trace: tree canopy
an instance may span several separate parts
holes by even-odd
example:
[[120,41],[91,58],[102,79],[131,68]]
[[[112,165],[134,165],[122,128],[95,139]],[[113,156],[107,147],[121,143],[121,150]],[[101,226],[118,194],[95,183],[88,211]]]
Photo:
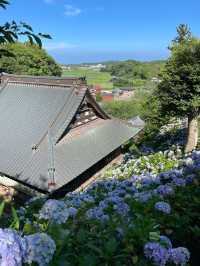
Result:
[[[167,61],[161,76],[162,81],[159,85],[156,93],[159,100],[160,106],[160,111],[159,109],[161,115],[170,115],[174,117],[188,117],[188,142],[192,143],[191,142],[191,138],[193,138],[193,143],[187,151],[193,149],[197,142],[197,125],[196,121],[200,111],[200,40],[191,36],[193,35],[188,31],[188,27],[181,25],[177,29],[178,35],[175,40],[170,47],[171,53],[170,57]],[[194,134],[190,134],[192,130]]]
[[192,38],[186,42],[181,42],[173,45],[172,53],[166,64],[163,72],[162,73],[162,81],[158,87],[157,94],[161,104],[161,110],[163,114],[168,113],[174,116],[185,117],[192,114],[197,115],[200,110],[200,39]]
[[32,45],[29,43],[21,43],[17,42],[12,44],[4,44],[3,47],[6,52],[1,58],[0,63],[0,72],[12,73],[16,74],[37,75],[60,76],[62,73],[62,69],[55,61],[52,57],[47,54],[45,50],[38,47],[38,45]]

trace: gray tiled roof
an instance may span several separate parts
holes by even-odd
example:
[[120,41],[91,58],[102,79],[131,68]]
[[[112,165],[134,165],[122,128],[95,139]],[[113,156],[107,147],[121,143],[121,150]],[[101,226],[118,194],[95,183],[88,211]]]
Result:
[[7,81],[7,80],[12,81],[18,82],[23,83],[21,82],[28,83],[26,82],[32,83],[39,84],[37,83],[44,84],[56,85],[67,86],[72,86],[77,84],[82,85],[86,85],[86,81],[85,77],[57,77],[39,76],[35,76],[21,75],[17,75],[4,73],[0,73],[0,84],[1,82],[3,83]]
[[[95,127],[88,127],[82,134],[73,135],[74,131],[70,131],[61,141],[60,137],[69,125],[85,96],[89,93],[86,87],[80,87],[79,93],[73,86],[68,88],[54,85],[44,85],[8,82],[0,91],[0,173],[11,177],[19,181],[44,191],[48,191],[48,170],[49,166],[48,157],[48,132],[51,132],[53,139],[55,158],[55,178],[56,186],[53,188],[56,190],[75,178],[119,147],[126,141],[137,134],[140,129],[130,127],[118,121],[111,120],[102,112],[102,117]],[[101,109],[95,102],[94,106],[100,113]],[[93,98],[89,99],[92,104]]]
[[[99,124],[92,128],[77,136],[73,136],[67,135],[65,139],[55,146],[55,181],[56,185],[55,189],[58,189],[72,180],[116,149],[138,133],[141,129],[130,127],[118,121],[112,120],[104,120]],[[38,186],[44,190],[48,190],[48,175],[47,171],[48,165],[48,156],[46,152],[48,148],[47,139],[45,139],[36,153],[22,174],[20,178],[26,182],[33,186]]]
[[8,84],[0,93],[0,155],[1,153],[0,162],[0,171],[11,176],[15,176],[21,173],[27,162],[32,156],[33,152],[32,147],[40,142],[44,138],[48,131],[49,126],[51,125],[60,111],[61,106],[63,106],[71,93],[72,93],[72,89],[67,90],[60,88],[56,90],[52,87],[39,86],[16,84]]

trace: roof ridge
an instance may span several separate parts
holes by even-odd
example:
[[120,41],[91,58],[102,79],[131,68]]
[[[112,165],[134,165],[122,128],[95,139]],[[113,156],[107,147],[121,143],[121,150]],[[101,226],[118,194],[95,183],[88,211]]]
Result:
[[[76,113],[76,112],[79,108],[86,94],[87,89],[86,87],[83,91],[83,89],[80,91],[79,92],[80,99],[76,110],[72,115],[71,113],[72,111],[74,106],[78,104],[74,102],[72,102],[70,110],[68,114],[68,119],[66,119],[64,123],[63,122],[63,126],[60,127],[54,137],[54,143],[56,144],[59,139],[62,135],[65,130],[67,129],[73,118]],[[69,121],[67,125],[66,122],[66,121]],[[80,94],[80,92],[82,92],[81,96]],[[65,107],[67,103],[65,105],[63,108],[64,110],[64,107]],[[66,101],[69,102],[69,101],[70,100]]]
[[71,77],[55,76],[44,76],[46,75],[42,76],[28,75],[23,75],[11,74],[3,72],[1,73],[0,74],[2,76],[14,77],[21,78],[19,77],[24,78],[40,79],[47,79],[51,80],[53,79],[66,80],[70,79],[74,80],[72,79],[77,80],[85,80],[85,76],[76,77],[70,76]]
[[56,116],[50,125],[48,125],[48,127],[44,134],[43,135],[40,139],[35,146],[38,147],[39,147],[41,143],[45,138],[48,134],[49,131],[52,127],[55,122],[58,118],[63,109],[67,102],[68,102],[69,98],[71,99],[72,93],[73,95],[74,90],[71,90],[70,96],[68,96],[62,107],[60,107],[58,112]]
[[[71,88],[69,89],[73,88],[73,86],[71,86],[68,84],[55,84],[43,83],[39,83],[28,81],[15,81],[9,80],[5,83],[8,84],[20,85],[29,86],[37,87],[39,86],[54,87],[62,87],[60,88],[64,87],[62,88],[66,87]],[[75,83],[74,85],[74,89],[75,89]]]

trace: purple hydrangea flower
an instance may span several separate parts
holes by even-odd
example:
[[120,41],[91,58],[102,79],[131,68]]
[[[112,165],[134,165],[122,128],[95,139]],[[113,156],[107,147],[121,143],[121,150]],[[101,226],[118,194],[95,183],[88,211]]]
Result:
[[190,253],[187,248],[181,247],[177,247],[179,248],[173,248],[169,250],[169,260],[175,264],[175,265],[179,265],[183,266],[186,265],[190,258]]
[[171,212],[171,208],[169,204],[165,202],[160,201],[162,202],[157,202],[154,207],[155,207],[155,209],[160,211],[166,214],[170,214]]
[[162,246],[158,243],[154,242],[149,242],[145,244],[144,249],[144,253],[146,257],[147,258],[153,261],[154,264],[158,266],[165,266],[169,258],[169,256],[168,249]]
[[25,236],[24,239],[25,240],[27,245],[25,257],[24,262],[29,264],[33,264],[31,263],[36,262],[39,266],[43,266],[48,265],[51,260],[56,249],[56,247],[55,243],[47,234],[43,233],[36,233],[36,234]]
[[22,261],[24,256],[25,244],[25,243],[21,237],[20,237],[16,231],[9,229],[0,229],[0,264],[4,266],[18,266],[22,265]]

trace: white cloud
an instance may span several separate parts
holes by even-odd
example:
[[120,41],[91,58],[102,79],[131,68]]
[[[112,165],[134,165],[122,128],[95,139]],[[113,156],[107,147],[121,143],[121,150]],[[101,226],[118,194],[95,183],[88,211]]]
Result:
[[77,45],[68,43],[66,42],[51,42],[44,44],[44,48],[49,51],[58,50],[62,50],[66,49],[73,48],[77,47]]
[[82,12],[82,10],[81,9],[68,4],[66,5],[65,6],[65,10],[64,14],[67,16],[77,16],[81,14]]

